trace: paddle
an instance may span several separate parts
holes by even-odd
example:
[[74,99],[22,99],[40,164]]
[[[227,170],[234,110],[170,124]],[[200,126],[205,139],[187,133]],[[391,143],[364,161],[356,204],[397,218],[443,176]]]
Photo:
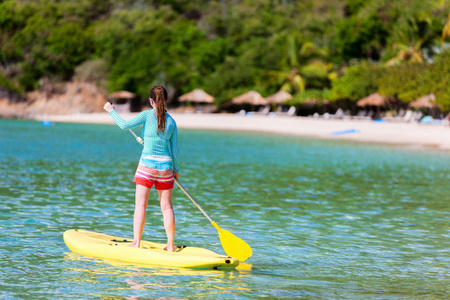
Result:
[[186,195],[197,207],[211,223],[215,227],[218,232],[221,243],[224,250],[227,255],[236,258],[242,262],[249,258],[252,254],[252,250],[250,246],[244,241],[230,232],[219,227],[216,222],[212,220],[209,216],[200,206],[181,184],[175,179],[176,183],[179,187]]
[[141,137],[137,136],[130,128],[129,130],[136,139],[136,141],[142,145],[144,144],[144,143]]
[[[194,199],[180,183],[176,178],[175,180],[176,184],[197,207],[211,223],[215,227],[218,232],[221,243],[224,250],[227,255],[235,258],[242,262],[249,258],[252,254],[252,250],[250,246],[244,241],[230,232],[219,227],[216,222],[211,219],[211,218]],[[136,139],[137,142],[143,145],[143,140],[139,137],[130,129],[130,131]]]

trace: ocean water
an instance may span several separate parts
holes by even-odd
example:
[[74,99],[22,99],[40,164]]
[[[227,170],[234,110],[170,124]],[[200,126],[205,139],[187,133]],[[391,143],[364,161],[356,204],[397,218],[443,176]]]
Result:
[[[137,266],[108,262],[71,253],[61,237],[66,229],[79,228],[128,238],[132,236],[132,216],[134,208],[134,185],[132,181],[141,148],[127,131],[108,125],[87,125],[58,123],[53,126],[44,126],[39,122],[0,119],[0,299],[337,299],[447,299],[450,291],[450,154],[445,152],[412,150],[399,147],[319,140],[265,134],[212,131],[179,130],[181,161],[180,181],[219,225],[245,240],[255,252],[238,270],[200,270]],[[224,254],[216,230],[179,189],[174,188],[174,205],[177,225],[176,244],[203,247]],[[152,191],[150,198],[143,239],[165,243],[165,235],[156,193]]]

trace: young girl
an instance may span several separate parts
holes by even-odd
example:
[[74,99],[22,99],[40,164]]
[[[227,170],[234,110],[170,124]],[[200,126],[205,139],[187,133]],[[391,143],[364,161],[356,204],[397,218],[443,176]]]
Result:
[[129,246],[139,247],[145,222],[146,212],[150,191],[153,185],[158,192],[165,230],[167,235],[167,251],[174,251],[175,218],[172,206],[172,194],[175,177],[178,181],[179,166],[177,126],[174,120],[165,110],[165,104],[167,100],[167,90],[162,86],[155,86],[150,91],[149,100],[153,110],[145,110],[132,119],[128,121],[123,120],[114,109],[114,106],[108,102],[104,105],[104,109],[109,112],[118,126],[122,129],[130,129],[138,126],[143,125],[142,135],[144,142],[144,146],[134,180],[136,185],[134,221],[133,226],[134,236],[133,243]]

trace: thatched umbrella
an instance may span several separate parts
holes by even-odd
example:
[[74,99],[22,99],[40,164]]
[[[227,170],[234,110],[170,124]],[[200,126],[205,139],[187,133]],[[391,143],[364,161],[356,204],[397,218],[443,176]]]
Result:
[[115,105],[115,109],[119,112],[130,112],[132,109],[132,105],[131,101],[137,96],[135,94],[127,91],[117,91],[108,95],[108,99],[111,99],[111,102]]
[[380,108],[381,106],[385,106],[389,104],[391,104],[391,99],[387,97],[382,96],[378,93],[374,93],[370,95],[357,101],[356,105],[361,107],[370,106],[375,106],[377,109],[376,117],[380,117]]
[[250,91],[246,93],[238,96],[232,99],[231,103],[234,104],[241,104],[260,105],[267,105],[268,103],[265,98],[261,96],[258,92],[254,91]]
[[269,103],[278,104],[282,104],[284,101],[289,100],[293,98],[292,95],[284,91],[281,90],[265,98],[265,100]]
[[179,97],[179,101],[183,102],[187,102],[187,101],[191,102],[202,103],[214,103],[214,97],[211,96],[201,89],[196,89],[192,91]]
[[377,107],[383,106],[390,103],[390,102],[389,98],[382,96],[381,95],[377,93],[374,93],[370,95],[357,101],[356,105],[361,107],[368,106],[379,106]]
[[109,95],[108,96],[109,99],[131,99],[135,97],[136,95],[130,92],[126,91],[118,91],[114,92]]
[[435,95],[432,93],[417,99],[409,104],[409,106],[416,108],[433,108],[436,106],[435,101]]

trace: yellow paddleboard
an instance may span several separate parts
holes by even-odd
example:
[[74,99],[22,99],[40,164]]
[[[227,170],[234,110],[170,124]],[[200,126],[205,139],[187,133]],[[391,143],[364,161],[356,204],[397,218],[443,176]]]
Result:
[[63,236],[67,246],[72,252],[91,257],[117,260],[133,264],[143,264],[155,266],[214,269],[221,268],[234,268],[239,265],[239,260],[232,257],[220,255],[210,250],[196,247],[177,247],[176,252],[169,252],[164,250],[165,244],[143,241],[140,248],[130,247],[132,240],[79,229],[72,229],[65,232]]

